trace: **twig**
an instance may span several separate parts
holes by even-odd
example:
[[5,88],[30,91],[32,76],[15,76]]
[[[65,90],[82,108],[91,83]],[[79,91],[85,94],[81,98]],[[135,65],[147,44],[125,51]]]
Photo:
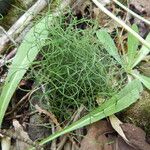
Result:
[[[37,105],[35,105],[36,110],[40,113],[42,113],[49,117],[50,118],[50,122],[51,120],[58,128],[58,130],[61,130],[62,129],[59,123],[58,122],[57,117],[56,119],[55,115],[50,112],[48,112],[48,111],[41,108]],[[76,148],[78,146],[76,145],[74,140],[73,137],[72,137],[67,134],[67,135],[64,136],[61,143],[60,143],[58,148],[57,149],[57,150],[61,150],[66,142],[67,138],[69,138],[69,139]],[[77,115],[72,115],[75,117],[71,119],[74,121],[78,120],[78,119],[80,116],[82,111],[83,111],[85,107],[82,105],[81,106],[75,113]]]
[[46,7],[47,4],[46,0],[38,0],[27,12],[22,15],[12,27],[8,30],[6,35],[3,35],[0,39],[0,51],[1,53],[4,49],[7,43],[10,41],[10,36],[12,40],[13,39],[14,39],[16,35],[17,35],[23,31],[24,29],[30,22],[35,16],[36,15],[42,10]]
[[[18,119],[23,117],[25,115],[16,115],[18,116],[10,117],[8,118],[7,116],[6,120]],[[29,113],[26,113],[26,117],[27,115],[28,117],[33,115],[39,112],[37,110]]]
[[[15,55],[17,51],[17,48],[14,48],[7,56],[3,56],[2,60],[1,58],[0,61],[0,67],[4,66],[5,64],[10,62],[14,59],[13,58]],[[20,34],[15,40],[15,41],[17,44],[22,42],[20,41],[22,41],[24,37],[33,25],[31,22]]]
[[[70,123],[70,122],[74,122],[78,120],[81,114],[85,108],[84,105],[81,105],[79,109],[75,112],[71,118],[71,120],[67,125],[71,124]],[[71,143],[72,141],[73,145],[77,145],[74,143],[74,139],[72,137],[67,134],[65,135],[64,135],[60,143],[59,144],[58,148],[56,149],[58,150],[62,150],[62,149],[68,138],[68,135],[70,140],[71,138]]]
[[4,34],[4,35],[8,37],[11,42],[16,46],[17,46],[17,44],[14,40],[6,31],[1,25],[0,28]]
[[71,150],[76,150],[75,146],[73,145],[72,144]]
[[12,58],[14,58],[12,57],[16,54],[17,48],[15,48],[6,56],[5,60],[7,61]]
[[23,101],[27,99],[30,94],[30,92],[26,94],[15,106],[10,112],[6,113],[5,117],[6,116],[9,115],[15,111],[22,103]]
[[62,129],[57,119],[53,113],[49,112],[48,111],[43,109],[37,105],[35,105],[36,110],[41,114],[43,113],[44,114],[49,117],[52,122],[57,126],[58,130],[61,130]]
[[57,150],[62,150],[62,149],[64,146],[68,138],[67,134],[66,136],[65,134],[61,140],[61,142],[60,142],[58,147]]
[[76,112],[75,116],[74,117],[73,122],[77,121],[80,117],[81,114],[85,108],[85,106],[83,105],[81,105]]
[[15,54],[16,54],[17,48],[13,49],[8,55],[2,57],[4,58],[0,59],[0,67],[4,66],[9,60],[9,63]]
[[15,56],[17,49],[16,47],[15,49],[14,49],[7,55],[3,57],[0,61],[0,67],[1,67],[7,64],[8,63],[12,62],[14,56]]
[[[56,139],[54,139],[51,144],[51,150],[56,150]],[[55,132],[55,127],[53,122],[51,122],[52,132],[53,135]]]

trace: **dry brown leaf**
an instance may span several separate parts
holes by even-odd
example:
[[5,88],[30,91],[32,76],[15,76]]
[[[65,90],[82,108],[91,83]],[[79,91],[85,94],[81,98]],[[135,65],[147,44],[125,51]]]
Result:
[[[129,2],[129,6],[131,10],[140,15],[144,17],[148,20],[150,20],[150,0],[132,0]],[[131,17],[129,14],[130,18],[129,20],[132,25],[133,23],[137,24],[139,28],[139,32],[142,37],[146,37],[147,35],[150,31],[150,26],[147,25],[147,24],[140,20],[136,18],[131,15]]]
[[[13,120],[13,124],[15,131],[15,132],[17,135],[19,137],[23,139],[25,140],[23,141],[28,141],[32,142],[28,135],[23,129],[23,128],[17,120]],[[16,140],[16,150],[26,150],[32,146],[22,141],[18,140]]]
[[137,150],[150,150],[150,146],[146,141],[146,137],[145,139],[146,134],[145,133],[141,128],[137,127],[132,124],[126,123],[122,124],[121,126],[130,144],[134,146]]
[[123,123],[114,115],[113,115],[109,117],[110,122],[114,130],[127,142],[128,142],[128,140],[125,135],[120,125]]
[[110,140],[106,137],[105,133],[112,132],[113,130],[109,124],[108,125],[107,121],[100,121],[98,122],[93,124],[89,127],[87,135],[85,136],[81,143],[81,147],[80,150],[113,150],[112,147],[112,145],[110,143],[113,141],[108,141]]
[[122,138],[122,137],[119,136],[116,140],[116,144],[115,145],[114,150],[138,150],[134,148],[127,144]]
[[135,12],[141,15],[145,15],[150,17],[150,0],[131,0],[130,2],[130,6],[131,4],[133,8],[131,8],[135,11],[137,11]]
[[[99,121],[99,122],[92,124],[88,129],[87,135],[84,137],[81,143],[81,147],[80,150],[150,150],[150,145],[146,142],[145,137],[145,132],[141,129],[131,124],[124,123],[120,124],[120,120],[119,123],[120,125],[128,141],[128,143],[119,135],[115,134],[115,132],[108,122],[106,121]],[[115,124],[116,127],[118,128],[118,125]],[[120,128],[119,131],[120,133]]]

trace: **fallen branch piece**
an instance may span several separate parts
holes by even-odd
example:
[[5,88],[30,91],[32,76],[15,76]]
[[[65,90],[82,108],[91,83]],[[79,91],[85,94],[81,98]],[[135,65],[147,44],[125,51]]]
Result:
[[4,34],[0,39],[0,51],[1,53],[4,49],[6,45],[10,40],[10,36],[11,38],[11,39],[15,39],[16,36],[21,33],[24,29],[37,14],[46,7],[47,3],[46,0],[38,0],[29,10],[20,17],[17,21],[7,32],[7,34]]

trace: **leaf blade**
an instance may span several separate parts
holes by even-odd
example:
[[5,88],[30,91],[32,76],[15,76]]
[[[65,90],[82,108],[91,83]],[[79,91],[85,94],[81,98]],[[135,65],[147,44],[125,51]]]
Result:
[[[128,58],[128,66],[131,68],[133,61],[137,53],[137,51],[139,44],[139,40],[134,36],[130,33],[128,33],[128,41],[127,39],[128,50],[127,54]],[[140,33],[138,31],[138,28],[136,24],[134,24],[133,23],[132,28],[136,33]]]
[[105,29],[101,29],[97,31],[96,34],[101,43],[103,44],[104,48],[106,48],[107,52],[116,59],[117,62],[122,65],[122,61],[118,52],[117,47],[116,47],[114,42],[111,37],[107,32]]
[[[143,45],[138,54],[134,61],[134,65],[133,63],[132,68],[134,68],[140,61],[144,59],[144,58],[150,51],[150,49],[147,47]],[[150,33],[149,33],[145,40],[148,42],[150,42]]]
[[135,72],[132,72],[132,75],[136,78],[140,80],[145,86],[146,88],[150,90],[150,77],[145,76],[140,74],[136,74]]
[[[39,51],[39,46],[43,45],[46,37],[48,36],[48,32],[46,29],[47,16],[46,16],[38,23],[33,27],[31,29],[26,35],[23,41],[19,47],[17,52],[16,56],[15,56],[10,69],[9,70],[5,83],[0,96],[0,128],[4,117],[5,112],[7,108],[11,98],[14,92],[22,78],[26,71],[29,67],[37,55]],[[53,16],[48,16],[51,18],[49,18],[51,21],[52,17]],[[39,42],[37,45],[37,37]]]

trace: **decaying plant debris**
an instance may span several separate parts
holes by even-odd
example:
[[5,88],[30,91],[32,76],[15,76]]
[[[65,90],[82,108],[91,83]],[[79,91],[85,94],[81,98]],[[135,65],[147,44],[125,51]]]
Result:
[[[90,0],[76,1],[63,0],[59,8],[54,9],[60,1],[52,2],[41,0],[30,0],[26,2],[19,1],[8,5],[7,14],[1,8],[0,11],[4,17],[1,22],[2,33],[0,37],[0,50],[2,58],[0,61],[1,78],[0,90],[7,83],[11,82],[10,73],[12,68],[11,63],[15,66],[11,77],[18,72],[17,68],[24,70],[24,74],[19,75],[23,77],[14,87],[14,93],[4,118],[3,124],[1,127],[9,130],[0,130],[2,141],[2,150],[6,147],[10,149],[18,149],[23,150],[33,148],[39,149],[70,150],[86,150],[90,149],[101,150],[101,149],[114,150],[119,146],[120,150],[136,150],[134,149],[148,150],[150,146],[148,142],[149,138],[149,100],[146,99],[150,94],[141,83],[149,88],[149,70],[145,65],[149,67],[149,55],[144,58],[141,63],[134,67],[135,70],[126,69],[124,62],[130,62],[127,57],[129,49],[128,37],[129,33],[125,32],[116,22],[105,14]],[[67,132],[89,124],[95,120],[99,120],[97,114],[101,119],[114,113],[122,110],[120,104],[125,105],[124,109],[131,104],[128,97],[135,102],[144,87],[144,91],[139,101],[125,111],[116,115],[123,121],[133,123],[129,124],[124,123],[120,125],[127,139],[122,139],[111,126],[108,120],[103,120],[93,124],[86,128],[81,128],[71,133]],[[136,23],[139,29],[139,34],[145,38],[148,34],[150,29],[148,25],[125,13],[123,9],[118,8],[114,3],[107,0],[101,0],[102,6],[107,6],[107,8],[129,24]],[[128,4],[131,9],[140,15],[149,18],[149,5],[145,5],[145,1],[133,0],[129,3],[126,1],[121,1],[124,5]],[[117,46],[119,54],[108,53],[108,48],[113,49],[114,45],[110,48],[108,43],[102,43],[106,40],[98,38],[97,30],[105,28],[109,31]],[[26,67],[21,69],[22,63],[16,56],[17,50],[21,52],[21,45],[26,56],[24,60],[29,64],[22,64]],[[62,131],[67,134],[56,139],[49,135],[59,136]],[[134,44],[137,45],[136,50],[141,51],[144,46]],[[19,7],[25,9],[25,12],[18,13],[17,11]],[[11,11],[16,11],[19,16],[11,16]],[[2,94],[0,100],[7,98],[2,90]],[[146,134],[140,129],[131,124],[137,125],[145,130]],[[29,48],[34,49],[36,54],[27,50]],[[129,105],[123,102],[121,104],[121,99],[128,101]],[[53,15],[50,15],[51,7],[54,11]],[[111,41],[107,35],[105,35],[109,42]],[[135,136],[132,130],[137,130]],[[102,30],[101,34],[105,34],[105,30]],[[44,18],[46,11],[48,15]],[[16,59],[20,64],[15,63]],[[13,18],[18,21],[13,22]],[[89,116],[84,116],[89,112]],[[79,127],[76,123],[78,119]],[[12,138],[15,142],[10,142]],[[41,24],[41,30],[38,24]],[[149,53],[146,50],[145,55]],[[35,56],[29,58],[32,54]],[[132,80],[137,77],[133,83]],[[109,97],[112,102],[108,101]],[[133,58],[131,54],[129,58]],[[138,83],[137,79],[141,80]],[[11,126],[13,121],[13,128]],[[8,8],[11,8],[9,12]],[[9,26],[14,23],[11,27]]]

